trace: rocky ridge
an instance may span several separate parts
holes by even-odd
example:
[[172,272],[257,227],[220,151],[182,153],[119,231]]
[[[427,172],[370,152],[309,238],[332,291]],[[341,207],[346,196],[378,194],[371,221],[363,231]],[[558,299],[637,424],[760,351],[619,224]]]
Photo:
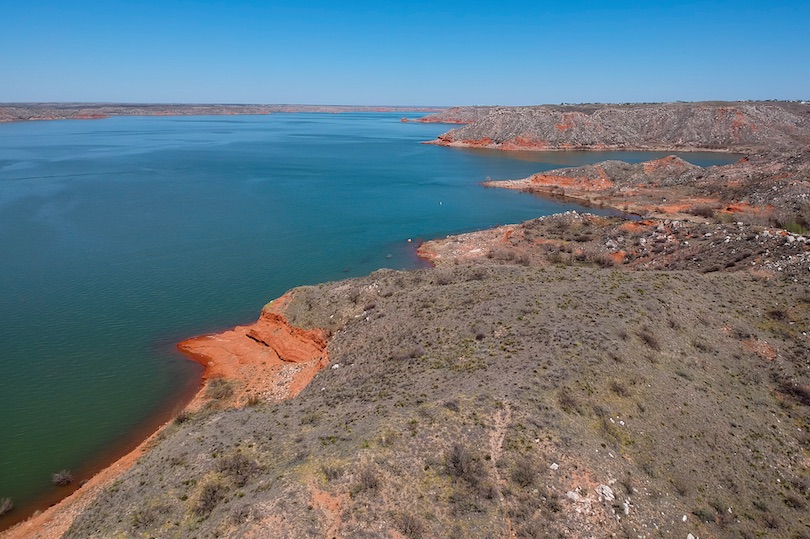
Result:
[[421,123],[436,123],[459,124],[467,124],[478,120],[489,114],[496,107],[453,107],[413,120],[402,119],[404,121],[409,121]]
[[810,127],[810,106],[795,103],[670,103],[669,104],[580,106],[504,107],[477,110],[478,117],[467,111],[457,113],[457,117],[475,119],[472,123],[439,136],[433,143],[448,146],[496,148],[506,150],[564,150],[585,149],[616,150],[620,149],[677,151],[694,149],[750,151],[779,148],[789,148],[810,142],[807,134]]

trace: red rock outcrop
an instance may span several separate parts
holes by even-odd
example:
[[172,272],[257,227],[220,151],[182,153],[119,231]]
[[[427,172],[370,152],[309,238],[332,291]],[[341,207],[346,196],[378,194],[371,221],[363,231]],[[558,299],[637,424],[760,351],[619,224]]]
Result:
[[[198,336],[181,342],[177,346],[184,354],[205,367],[204,380],[223,378],[231,382],[234,388],[236,406],[243,405],[253,399],[277,401],[296,396],[328,362],[326,331],[319,330],[306,330],[291,325],[283,314],[283,308],[291,300],[288,293],[265,307],[257,321],[251,325],[239,326],[218,334]],[[201,391],[191,404],[193,410],[205,401],[205,392]]]

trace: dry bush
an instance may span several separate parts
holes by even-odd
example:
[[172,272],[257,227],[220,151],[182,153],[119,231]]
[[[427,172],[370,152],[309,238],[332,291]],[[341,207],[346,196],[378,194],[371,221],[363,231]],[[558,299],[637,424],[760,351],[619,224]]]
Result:
[[1,516],[13,510],[14,506],[11,498],[2,498],[0,501],[0,516]]
[[224,457],[217,462],[216,470],[231,478],[237,487],[242,487],[246,485],[249,480],[257,475],[259,471],[259,467],[257,463],[240,453]]
[[164,503],[150,503],[145,507],[143,507],[133,512],[131,518],[132,527],[137,528],[148,528],[170,512],[170,507]]
[[411,539],[420,539],[425,534],[425,526],[421,519],[410,513],[403,513],[395,516],[395,522],[397,527],[402,534]]
[[360,470],[357,483],[354,490],[357,492],[372,491],[376,491],[380,485],[379,478],[375,472],[369,465]]
[[58,486],[66,486],[73,482],[74,479],[72,474],[68,469],[64,469],[52,474],[51,481],[53,485]]
[[630,396],[630,391],[624,382],[617,380],[613,380],[610,384],[610,389],[615,395],[622,397],[626,397]]
[[203,484],[199,491],[195,502],[192,508],[192,512],[196,515],[203,518],[207,517],[212,512],[219,502],[225,498],[226,487],[220,481],[216,480],[209,480]]
[[686,212],[696,216],[701,216],[709,219],[713,219],[715,215],[715,208],[707,205],[699,205],[691,208]]
[[328,482],[334,481],[340,478],[344,474],[344,470],[342,467],[335,465],[324,465],[321,469],[325,476]]
[[521,458],[516,461],[511,471],[511,479],[520,486],[525,488],[533,485],[537,474],[536,472],[534,463],[528,458]]
[[563,410],[567,412],[579,412],[579,403],[575,396],[571,393],[569,389],[565,388],[561,388],[558,393],[557,397],[558,403]]
[[414,359],[423,356],[425,353],[425,349],[419,344],[401,348],[392,354],[392,359],[399,361],[410,359]]
[[462,480],[472,487],[478,487],[484,475],[484,470],[480,461],[473,452],[460,444],[454,444],[450,449],[445,452],[444,458],[446,471],[452,477]]
[[233,387],[229,381],[219,378],[210,380],[206,389],[206,396],[211,399],[219,400],[223,400],[233,395]]
[[661,351],[661,346],[659,340],[655,335],[650,328],[645,326],[637,332],[638,337],[642,340],[643,343],[653,350],[657,351]]

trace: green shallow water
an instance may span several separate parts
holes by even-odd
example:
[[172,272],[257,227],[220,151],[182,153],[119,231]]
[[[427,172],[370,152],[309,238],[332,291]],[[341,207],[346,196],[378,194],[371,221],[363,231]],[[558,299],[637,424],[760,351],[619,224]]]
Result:
[[[401,114],[280,114],[268,116],[161,118],[132,117],[92,121],[32,122],[0,125],[0,453],[0,497],[11,497],[18,508],[0,526],[36,506],[46,505],[65,493],[50,486],[50,474],[64,468],[75,470],[78,480],[129,447],[196,387],[201,369],[178,355],[173,346],[179,339],[256,319],[263,304],[295,286],[362,275],[382,267],[409,268],[420,265],[413,250],[418,241],[578,208],[574,206],[506,190],[486,189],[477,184],[485,179],[521,178],[538,171],[612,158],[639,162],[665,153],[574,152],[553,154],[455,150],[419,143],[437,137],[447,126],[398,122]],[[682,157],[701,165],[733,162],[737,156],[691,153]]]

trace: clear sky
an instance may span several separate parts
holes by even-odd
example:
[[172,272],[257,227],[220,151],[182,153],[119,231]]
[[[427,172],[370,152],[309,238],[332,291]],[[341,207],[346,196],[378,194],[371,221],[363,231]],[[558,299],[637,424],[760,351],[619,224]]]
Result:
[[810,99],[810,1],[589,2],[585,1],[478,2],[469,0],[327,2],[323,1],[196,0],[180,1],[6,0],[0,4],[0,102],[55,101],[437,105],[501,104],[506,105],[572,102],[623,102],[687,100]]

